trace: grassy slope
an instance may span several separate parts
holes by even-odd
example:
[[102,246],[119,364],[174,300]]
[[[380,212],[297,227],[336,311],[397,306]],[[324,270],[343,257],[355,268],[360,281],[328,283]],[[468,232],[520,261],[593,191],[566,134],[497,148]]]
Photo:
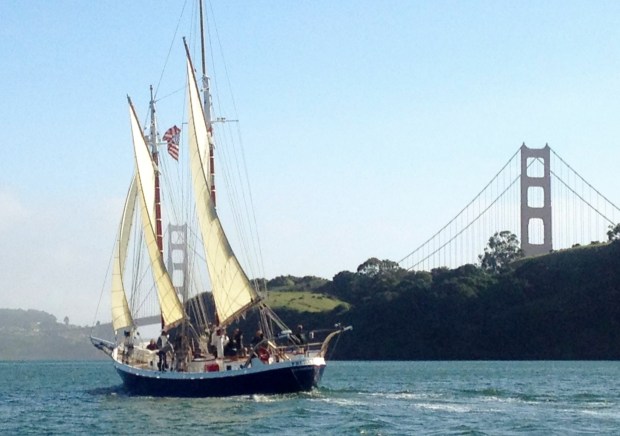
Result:
[[348,308],[348,304],[330,296],[306,291],[270,291],[268,294],[268,304],[275,310],[282,308],[299,312],[308,312],[312,313],[323,312],[329,312],[339,305],[344,305]]

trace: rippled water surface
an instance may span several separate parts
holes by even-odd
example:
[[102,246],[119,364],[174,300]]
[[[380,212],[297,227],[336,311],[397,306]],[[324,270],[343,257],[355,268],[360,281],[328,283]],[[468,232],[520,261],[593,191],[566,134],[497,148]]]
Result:
[[161,434],[197,432],[203,434],[385,434],[620,434],[620,362],[330,362],[324,376],[321,388],[310,393],[288,395],[198,399],[140,397],[128,396],[110,362],[0,362],[0,434]]

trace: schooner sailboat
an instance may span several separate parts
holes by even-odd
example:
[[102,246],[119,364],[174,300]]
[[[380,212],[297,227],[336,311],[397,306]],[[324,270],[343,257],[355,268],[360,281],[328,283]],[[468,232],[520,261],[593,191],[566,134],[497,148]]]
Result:
[[[188,45],[184,40],[186,56],[187,90],[187,128],[172,127],[160,138],[157,127],[156,102],[151,87],[150,126],[145,135],[133,103],[129,98],[129,112],[134,152],[135,171],[126,199],[116,240],[111,281],[112,324],[117,339],[112,341],[91,337],[93,345],[108,355],[129,392],[138,394],[176,396],[217,396],[283,393],[306,391],[318,385],[326,365],[326,356],[332,338],[351,328],[338,326],[330,330],[294,334],[269,307],[259,281],[250,280],[232,248],[216,209],[214,158],[214,136],[209,85],[203,61],[202,99]],[[193,201],[182,201],[191,212],[180,212],[180,205],[173,206],[167,220],[167,247],[165,245],[162,192],[164,163],[158,149],[165,144],[172,159],[187,163]],[[157,294],[158,313],[162,334],[158,342],[141,340],[137,318],[149,294]],[[255,320],[257,334],[251,345],[242,344],[239,333],[228,339],[225,330],[246,316]],[[184,135],[187,149],[180,149],[179,135]],[[198,282],[206,273],[209,277],[207,286]],[[145,262],[150,273],[143,272]],[[143,250],[148,254],[134,254]],[[202,4],[200,17],[202,31]]]

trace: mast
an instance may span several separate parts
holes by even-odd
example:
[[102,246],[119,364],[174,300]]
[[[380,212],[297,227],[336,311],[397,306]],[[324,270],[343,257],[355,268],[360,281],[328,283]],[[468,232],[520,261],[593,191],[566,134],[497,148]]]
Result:
[[[200,22],[201,44],[201,58],[203,94],[203,110],[208,133],[209,153],[209,179],[211,199],[215,210],[216,208],[215,166],[214,151],[215,146],[213,136],[213,123],[211,111],[211,98],[209,78],[207,74],[206,64],[204,28],[203,9],[203,1],[199,0]],[[267,337],[272,337],[272,333],[270,324],[267,318],[267,314],[262,305],[259,306],[260,322],[263,330],[267,335]],[[217,310],[216,312],[216,320],[218,319]],[[186,51],[188,49],[186,44]]]
[[209,139],[209,155],[210,181],[211,196],[214,206],[216,205],[215,170],[214,167],[214,147],[212,123],[211,110],[211,96],[210,91],[209,78],[207,74],[206,65],[205,45],[203,11],[203,1],[199,0],[200,22],[201,44],[201,59],[202,73],[203,95],[203,105],[205,117],[210,138]]
[[[162,220],[161,207],[160,184],[159,170],[157,170],[155,174],[155,203],[156,237],[157,246],[161,254],[163,255],[163,237]],[[153,162],[156,168],[159,166],[158,161],[157,136],[156,114],[155,103],[153,95],[153,88],[151,84],[150,89],[150,125],[149,144],[151,148],[151,154]],[[164,328],[165,324],[164,318],[162,313],[161,318],[161,327]]]
[[[160,184],[159,171],[156,171],[155,178],[155,203],[156,225],[156,231],[157,245],[160,252],[163,256],[163,235],[162,224],[161,207]],[[151,147],[151,153],[154,165],[158,168],[158,160],[157,137],[156,112],[152,86],[151,84],[150,89],[151,98],[150,99],[150,119],[151,117],[150,127],[149,144]]]

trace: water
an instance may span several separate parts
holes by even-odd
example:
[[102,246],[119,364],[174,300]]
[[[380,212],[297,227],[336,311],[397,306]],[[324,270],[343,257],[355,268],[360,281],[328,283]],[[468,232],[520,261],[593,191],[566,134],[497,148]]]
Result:
[[259,396],[213,399],[191,399],[132,397],[126,394],[110,362],[0,362],[0,434],[171,434],[245,434],[249,435],[280,434],[365,434],[372,435],[411,434],[559,434],[620,434],[620,362],[330,362],[320,389],[310,393],[274,396]]

